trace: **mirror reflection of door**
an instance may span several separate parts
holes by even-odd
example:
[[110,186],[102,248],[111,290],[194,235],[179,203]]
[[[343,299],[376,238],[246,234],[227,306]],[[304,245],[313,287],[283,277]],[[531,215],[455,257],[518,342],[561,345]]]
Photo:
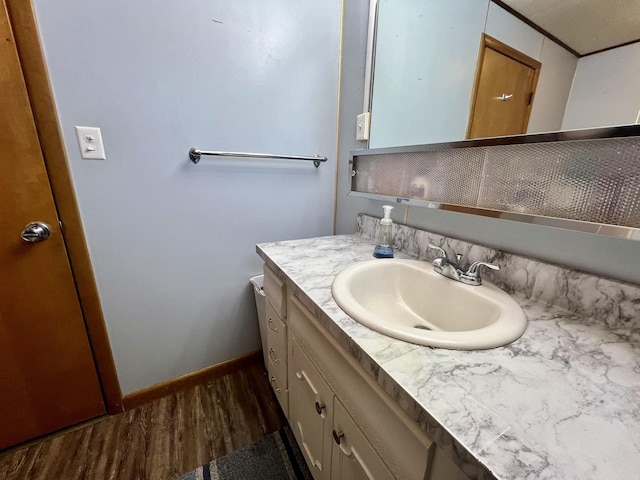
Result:
[[537,82],[541,66],[540,62],[484,34],[476,75],[475,86],[467,134],[468,139],[524,134],[526,133]]

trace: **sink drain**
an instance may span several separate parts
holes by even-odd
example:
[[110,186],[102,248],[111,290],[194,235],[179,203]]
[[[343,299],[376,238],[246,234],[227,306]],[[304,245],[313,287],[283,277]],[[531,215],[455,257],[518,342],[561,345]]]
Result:
[[420,325],[415,325],[413,328],[425,330],[432,331],[432,329],[426,326]]

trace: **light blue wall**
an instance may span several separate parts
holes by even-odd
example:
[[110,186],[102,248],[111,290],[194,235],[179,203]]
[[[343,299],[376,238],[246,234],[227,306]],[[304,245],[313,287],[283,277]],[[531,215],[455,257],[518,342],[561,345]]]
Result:
[[[333,222],[340,15],[341,1],[241,0],[159,2],[147,0],[63,0],[34,2],[77,195],[122,389],[126,393],[247,353],[260,347],[249,277],[261,272],[261,263],[254,250],[257,242],[326,235],[332,232]],[[310,162],[204,159],[196,166],[189,162],[186,151],[194,145],[200,148],[329,156],[329,162],[316,170]],[[107,161],[81,161],[74,133],[74,124],[101,127],[107,154]]]

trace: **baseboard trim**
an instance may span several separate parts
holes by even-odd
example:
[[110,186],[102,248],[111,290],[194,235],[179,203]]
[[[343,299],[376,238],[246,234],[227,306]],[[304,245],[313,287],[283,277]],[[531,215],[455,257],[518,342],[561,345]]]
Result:
[[262,350],[258,350],[242,356],[211,366],[159,383],[138,391],[128,394],[123,397],[123,402],[125,410],[130,410],[150,401],[155,400],[187,388],[203,384],[209,381],[223,376],[262,361]]

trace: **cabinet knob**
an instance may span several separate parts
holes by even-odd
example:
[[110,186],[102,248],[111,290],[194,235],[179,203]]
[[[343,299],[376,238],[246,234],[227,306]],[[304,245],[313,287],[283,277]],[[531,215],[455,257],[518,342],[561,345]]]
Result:
[[276,387],[276,385],[275,381],[276,381],[275,377],[271,377],[271,382],[274,389],[276,393],[280,393],[281,389]]
[[332,432],[334,440],[337,445],[340,445],[342,440],[344,437],[344,432],[339,432],[339,433],[334,430]]
[[275,325],[271,317],[270,319],[269,317],[268,321],[268,325],[271,330],[275,332],[278,332],[278,328]]
[[318,415],[322,415],[322,414],[326,407],[325,404],[320,404],[319,402],[315,402],[315,408]]

